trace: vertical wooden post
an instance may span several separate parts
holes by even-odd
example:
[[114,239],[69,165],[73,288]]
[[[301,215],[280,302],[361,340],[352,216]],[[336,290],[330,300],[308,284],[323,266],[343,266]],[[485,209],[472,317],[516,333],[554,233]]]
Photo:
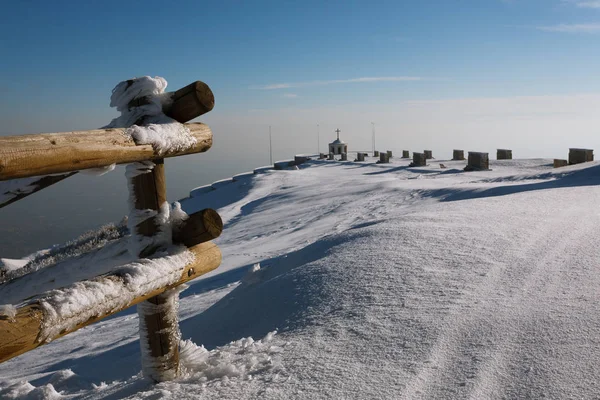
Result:
[[[144,301],[138,305],[138,315],[140,319],[140,341],[142,356],[142,368],[144,375],[158,382],[173,379],[179,374],[179,331],[177,313],[177,299],[171,298],[179,294],[167,292]],[[151,209],[158,211],[160,207],[166,200],[166,184],[163,159],[153,160],[155,166],[151,172],[138,175],[132,178],[133,193],[135,197],[135,208],[141,210]],[[149,236],[156,234],[158,229],[152,217],[137,225],[136,230],[138,235]]]

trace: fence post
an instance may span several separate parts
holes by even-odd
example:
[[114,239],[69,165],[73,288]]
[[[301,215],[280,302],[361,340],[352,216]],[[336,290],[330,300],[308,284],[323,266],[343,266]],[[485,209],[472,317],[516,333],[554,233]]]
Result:
[[[173,379],[179,374],[179,330],[177,314],[177,299],[171,296],[178,296],[177,292],[173,293],[168,291],[140,303],[137,308],[140,321],[140,342],[142,358],[142,370],[144,375],[158,382]],[[153,160],[155,166],[151,172],[138,175],[132,178],[133,194],[135,198],[135,208],[141,210],[151,209],[157,211],[166,200],[166,184],[163,159]],[[153,236],[158,230],[153,217],[138,224],[136,230],[138,235]]]

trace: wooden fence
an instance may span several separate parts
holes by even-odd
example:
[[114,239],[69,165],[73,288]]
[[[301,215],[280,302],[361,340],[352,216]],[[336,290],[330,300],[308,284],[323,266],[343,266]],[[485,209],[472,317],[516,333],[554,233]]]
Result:
[[[182,151],[173,151],[159,156],[150,145],[136,145],[130,136],[125,134],[125,129],[99,129],[84,131],[0,137],[0,181],[54,174],[52,179],[40,178],[41,183],[34,191],[42,189],[83,169],[103,167],[113,164],[122,164],[150,160],[155,164],[151,172],[131,178],[132,189],[135,196],[135,208],[139,210],[158,210],[166,200],[166,186],[163,158],[208,151],[212,145],[212,133],[209,127],[201,123],[187,123],[187,127],[196,140],[195,145]],[[46,318],[39,299],[34,299],[19,307],[14,318],[0,317],[0,363],[141,302],[154,307],[155,313],[140,313],[140,318],[144,318],[140,333],[143,347],[147,348],[155,362],[151,367],[158,370],[147,374],[155,380],[159,381],[177,376],[179,365],[178,342],[176,321],[168,316],[177,312],[165,292],[217,268],[221,261],[221,253],[217,246],[209,241],[220,235],[223,227],[220,217],[214,210],[206,209],[191,215],[181,224],[174,228],[172,233],[173,243],[185,245],[194,256],[194,261],[185,266],[176,282],[136,297],[119,307],[103,311],[49,337],[42,337],[41,332]],[[170,102],[163,109],[164,113],[180,122],[186,122],[211,110],[214,105],[214,96],[206,84],[198,81],[170,94]],[[139,223],[132,234],[152,237],[160,227],[150,218]],[[95,277],[91,281],[125,286],[129,283],[121,276],[113,273]],[[151,257],[156,249],[145,249],[138,254],[139,257]],[[144,98],[136,100],[130,107],[146,104]],[[43,298],[43,293],[37,297]]]

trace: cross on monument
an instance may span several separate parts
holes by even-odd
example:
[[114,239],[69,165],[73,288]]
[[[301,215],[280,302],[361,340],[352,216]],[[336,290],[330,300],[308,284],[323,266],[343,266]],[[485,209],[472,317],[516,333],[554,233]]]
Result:
[[337,138],[339,141],[339,135],[341,131],[339,128],[336,130],[335,131],[337,134]]

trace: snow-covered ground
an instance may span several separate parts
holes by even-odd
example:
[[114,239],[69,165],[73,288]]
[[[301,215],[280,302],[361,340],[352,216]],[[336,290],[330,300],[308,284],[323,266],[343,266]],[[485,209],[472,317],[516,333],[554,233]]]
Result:
[[600,162],[553,170],[550,159],[491,161],[492,171],[462,172],[465,162],[431,160],[428,167],[407,168],[409,161],[394,158],[390,164],[312,161],[297,170],[265,172],[234,181],[180,202],[188,213],[208,207],[218,209],[226,225],[223,234],[217,241],[223,253],[223,265],[181,293],[182,364],[184,373],[177,381],[154,385],[141,377],[137,314],[132,308],[0,365],[0,398],[179,398],[261,399],[320,398],[435,399],[600,398]]

